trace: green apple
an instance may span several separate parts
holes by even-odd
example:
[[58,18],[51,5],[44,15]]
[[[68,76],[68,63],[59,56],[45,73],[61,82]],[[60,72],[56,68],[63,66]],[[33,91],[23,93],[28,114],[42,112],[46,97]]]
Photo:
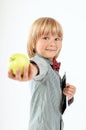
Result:
[[24,66],[28,66],[29,67],[30,62],[29,58],[25,55],[20,53],[16,53],[12,55],[9,59],[9,69],[11,69],[12,70],[14,75],[16,74],[16,69],[19,68],[21,72],[22,75],[24,72]]

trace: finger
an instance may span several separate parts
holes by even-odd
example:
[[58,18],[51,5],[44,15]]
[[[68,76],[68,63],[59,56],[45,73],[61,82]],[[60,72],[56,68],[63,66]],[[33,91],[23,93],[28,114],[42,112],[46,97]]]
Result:
[[13,70],[8,70],[8,77],[11,78],[15,78],[15,76],[12,71]]
[[76,87],[72,85],[68,85],[64,88],[66,88],[70,91],[74,93],[76,92]]
[[75,89],[70,87],[68,88],[65,89],[65,90],[71,93],[75,93]]
[[64,94],[68,95],[69,93],[67,89],[65,88],[63,91]]
[[16,73],[15,78],[17,80],[21,80],[22,78],[20,69],[16,69]]
[[12,77],[12,71],[10,70],[8,70],[8,76],[9,78]]
[[64,95],[68,97],[68,99],[70,99],[74,96],[66,92],[63,92]]
[[77,88],[73,85],[71,85],[68,83],[67,82],[66,87],[69,87],[73,89],[75,89]]
[[26,80],[28,79],[28,73],[29,69],[28,66],[25,66],[24,69],[23,79]]
[[63,92],[68,95],[73,95],[74,94],[73,90],[70,90],[72,89],[65,87],[67,88],[64,88]]
[[75,93],[68,91],[64,90],[63,93],[65,95],[69,98],[67,99],[72,99],[70,98],[74,97],[74,95]]

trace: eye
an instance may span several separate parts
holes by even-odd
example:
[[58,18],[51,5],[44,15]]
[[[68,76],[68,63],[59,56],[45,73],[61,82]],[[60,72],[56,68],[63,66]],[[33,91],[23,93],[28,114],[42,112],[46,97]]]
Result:
[[47,36],[43,37],[44,40],[49,40],[49,37],[45,37]]
[[62,39],[58,37],[54,39],[56,40],[54,41],[60,41]]

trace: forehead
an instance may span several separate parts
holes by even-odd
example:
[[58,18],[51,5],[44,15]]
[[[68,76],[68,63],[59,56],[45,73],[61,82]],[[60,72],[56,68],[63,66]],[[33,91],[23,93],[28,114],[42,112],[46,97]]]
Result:
[[56,34],[51,34],[50,32],[49,34],[44,34],[40,36],[42,37],[60,37]]

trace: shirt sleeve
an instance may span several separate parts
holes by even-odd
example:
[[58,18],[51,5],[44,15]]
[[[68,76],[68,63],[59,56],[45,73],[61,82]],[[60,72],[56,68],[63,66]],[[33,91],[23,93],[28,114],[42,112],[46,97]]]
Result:
[[44,78],[47,74],[48,70],[48,66],[47,62],[43,59],[38,57],[33,57],[35,58],[31,58],[31,62],[36,64],[39,70],[39,73],[32,79],[37,80],[43,80]]

